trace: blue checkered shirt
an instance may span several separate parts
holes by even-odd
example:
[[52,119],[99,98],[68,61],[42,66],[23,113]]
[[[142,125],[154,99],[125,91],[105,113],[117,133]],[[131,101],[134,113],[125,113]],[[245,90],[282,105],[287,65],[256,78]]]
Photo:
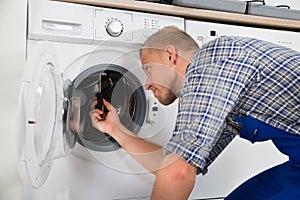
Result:
[[233,116],[250,116],[277,128],[292,134],[300,134],[300,53],[284,47],[256,39],[235,37],[221,37],[204,45],[195,55],[187,69],[185,78],[185,82],[180,97],[180,105],[175,128],[172,137],[164,149],[164,153],[167,154],[172,152],[180,155],[188,162],[197,167],[197,173],[206,173],[207,168],[240,131],[241,125],[233,120]]

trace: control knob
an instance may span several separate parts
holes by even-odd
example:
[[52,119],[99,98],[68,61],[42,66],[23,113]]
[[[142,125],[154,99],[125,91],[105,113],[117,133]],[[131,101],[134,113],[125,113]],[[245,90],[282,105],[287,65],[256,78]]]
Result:
[[124,28],[122,23],[119,19],[115,18],[113,18],[109,19],[106,23],[106,26],[105,27],[108,34],[113,37],[117,37],[121,35],[123,31]]

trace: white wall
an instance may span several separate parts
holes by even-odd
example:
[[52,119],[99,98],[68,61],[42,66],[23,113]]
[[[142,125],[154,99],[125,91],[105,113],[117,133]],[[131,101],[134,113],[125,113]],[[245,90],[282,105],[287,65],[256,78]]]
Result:
[[[0,0],[0,83],[0,127],[1,125],[0,137],[0,200],[20,200],[20,190],[21,182],[18,173],[17,165],[16,130],[16,120],[17,104],[21,78],[25,59],[26,19],[26,0]],[[290,0],[266,0],[267,5],[289,4],[291,8],[300,10],[300,1]]]
[[21,182],[18,173],[17,165],[16,130],[16,118],[17,104],[21,78],[25,59],[25,24],[26,0],[0,0],[0,83],[0,125],[1,129],[0,134],[0,200],[21,200],[21,194],[20,190]]

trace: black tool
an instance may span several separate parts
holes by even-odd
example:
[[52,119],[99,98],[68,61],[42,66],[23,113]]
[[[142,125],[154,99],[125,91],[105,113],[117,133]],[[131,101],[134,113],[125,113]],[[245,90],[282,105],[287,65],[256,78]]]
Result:
[[97,100],[98,102],[96,106],[95,105],[95,109],[98,109],[104,112],[105,108],[104,110],[105,107],[103,103],[103,96],[101,92],[97,92],[96,95]]
[[[104,96],[102,92],[102,84],[101,86],[102,81],[102,77],[103,73],[105,76],[106,74],[102,72],[102,73],[99,74],[99,79],[96,85],[95,86],[95,93],[96,93],[95,95],[97,99],[97,104],[95,105],[95,109],[98,109],[102,111],[103,112],[105,112],[105,107],[103,103],[103,98]],[[102,115],[102,118],[104,118],[104,115]]]

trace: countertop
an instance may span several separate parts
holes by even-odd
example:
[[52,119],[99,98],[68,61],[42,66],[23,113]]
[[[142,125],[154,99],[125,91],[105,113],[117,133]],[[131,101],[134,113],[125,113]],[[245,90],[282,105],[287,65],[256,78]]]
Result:
[[296,20],[284,19],[268,17],[249,15],[237,13],[233,13],[220,11],[208,10],[196,8],[192,8],[179,6],[164,4],[143,1],[131,0],[55,0],[59,1],[75,3],[91,5],[106,7],[124,9],[129,10],[146,12],[153,13],[176,16],[183,17],[187,19],[191,19],[223,23],[241,25],[257,27],[261,27],[275,29],[286,30],[300,32],[300,20]]

